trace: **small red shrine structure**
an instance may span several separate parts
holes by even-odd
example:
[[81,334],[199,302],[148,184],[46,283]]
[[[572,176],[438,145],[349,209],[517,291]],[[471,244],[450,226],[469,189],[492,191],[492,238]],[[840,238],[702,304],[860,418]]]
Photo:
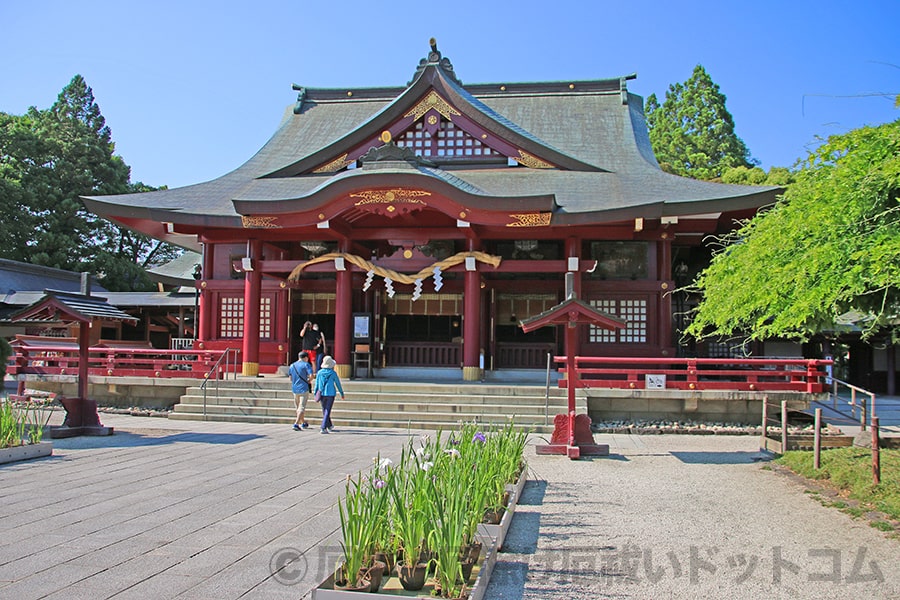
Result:
[[583,455],[609,455],[609,446],[595,444],[590,427],[592,419],[586,414],[576,415],[575,406],[575,390],[577,386],[576,363],[574,351],[577,346],[577,332],[579,324],[588,324],[608,330],[625,329],[625,322],[600,312],[576,298],[573,291],[574,274],[566,273],[567,300],[541,314],[522,321],[521,328],[527,333],[549,325],[560,325],[565,327],[566,348],[567,414],[557,414],[554,419],[554,430],[549,444],[537,446],[537,454],[565,454],[571,459],[576,459]]
[[609,79],[464,85],[434,41],[407,85],[398,87],[316,89],[294,85],[298,98],[271,139],[243,165],[213,181],[146,193],[83,198],[89,210],[121,225],[202,253],[198,348],[212,350],[241,345],[243,375],[273,372],[300,351],[299,332],[305,319],[319,322],[342,375],[348,375],[355,353],[370,353],[373,366],[459,369],[462,380],[481,380],[489,370],[544,368],[547,353],[558,354],[568,325],[549,324],[526,335],[517,327],[520,320],[543,312],[564,300],[564,273],[573,273],[575,292],[586,306],[625,322],[622,328],[582,326],[566,351],[568,355],[662,357],[679,356],[673,273],[696,272],[710,257],[702,239],[732,229],[736,221],[775,201],[779,188],[726,185],[677,177],[661,171],[651,149],[641,99],[627,90],[628,75]]
[[78,396],[74,398],[62,398],[61,402],[66,410],[66,417],[62,426],[49,427],[49,437],[60,438],[82,435],[104,436],[113,434],[113,428],[103,426],[99,418],[96,401],[88,398],[89,354],[91,343],[91,328],[94,322],[129,320],[137,321],[137,319],[108,304],[104,298],[91,295],[86,272],[82,276],[82,294],[50,290],[46,290],[43,298],[11,316],[11,321],[39,321],[73,323],[79,324],[78,346]]

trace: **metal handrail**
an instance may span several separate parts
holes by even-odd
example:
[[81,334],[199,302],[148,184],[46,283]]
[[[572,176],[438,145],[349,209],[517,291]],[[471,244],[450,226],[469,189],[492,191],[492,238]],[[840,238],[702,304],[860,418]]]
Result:
[[840,413],[837,408],[838,396],[838,386],[840,385],[849,389],[851,393],[851,399],[848,403],[851,408],[850,418],[856,419],[857,403],[857,393],[868,397],[869,402],[867,410],[866,398],[862,398],[860,405],[861,409],[859,419],[861,430],[865,431],[867,427],[867,419],[876,416],[876,402],[874,393],[854,385],[830,376],[831,383],[832,409]]
[[[215,373],[216,399],[219,399],[218,373],[224,361],[225,368],[223,378],[227,378],[229,372],[233,371],[233,380],[237,378],[236,372],[237,358],[239,350],[235,348],[226,348],[215,363],[206,374],[200,387],[203,393],[203,420],[207,420],[207,386],[213,373]],[[230,358],[234,352],[234,361],[235,369],[230,369],[231,362]]]

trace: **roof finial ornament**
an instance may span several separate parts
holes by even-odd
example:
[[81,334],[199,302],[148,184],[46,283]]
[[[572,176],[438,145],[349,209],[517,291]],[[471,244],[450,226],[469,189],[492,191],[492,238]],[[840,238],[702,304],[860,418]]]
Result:
[[453,67],[449,59],[442,56],[441,52],[438,50],[436,38],[433,37],[428,40],[431,49],[427,57],[420,60],[416,71],[412,79],[407,85],[410,85],[417,80],[427,67],[432,66],[439,68],[455,83],[462,86],[462,83],[455,74]]

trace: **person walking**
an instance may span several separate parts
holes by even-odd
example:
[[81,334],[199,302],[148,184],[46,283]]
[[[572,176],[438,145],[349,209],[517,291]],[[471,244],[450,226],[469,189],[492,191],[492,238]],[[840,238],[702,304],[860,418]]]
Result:
[[318,369],[317,354],[325,355],[326,351],[324,336],[317,326],[310,321],[306,321],[303,326],[300,332],[301,344],[301,349],[307,352],[312,367],[314,375]]
[[298,360],[290,365],[289,370],[291,380],[293,396],[296,410],[296,417],[292,428],[297,431],[308,428],[308,424],[305,420],[305,411],[311,387],[311,382],[313,375],[312,366],[307,352],[304,351],[299,353]]
[[333,424],[331,418],[332,409],[336,394],[339,392],[343,401],[346,398],[341,384],[340,378],[334,370],[335,362],[331,356],[325,356],[322,361],[322,366],[316,376],[315,385],[314,389],[316,394],[320,394],[318,399],[321,402],[323,414],[320,433],[326,434],[334,430]]

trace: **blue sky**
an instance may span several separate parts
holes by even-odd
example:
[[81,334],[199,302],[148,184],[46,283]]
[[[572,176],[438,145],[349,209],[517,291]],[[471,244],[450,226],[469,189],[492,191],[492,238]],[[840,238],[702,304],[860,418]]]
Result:
[[645,98],[654,92],[662,99],[669,84],[687,80],[696,64],[702,64],[726,96],[738,133],[762,167],[790,166],[822,137],[900,118],[892,97],[900,91],[900,4],[897,0],[712,2],[618,2],[575,0],[499,2],[462,0],[455,2],[327,2],[260,0],[240,3],[160,0],[153,2],[45,0],[39,4],[0,0],[0,111],[20,115],[31,105],[47,109],[76,72],[84,75],[112,131],[117,151],[132,168],[132,181],[176,187],[213,179],[244,163],[273,134],[285,109],[297,99],[291,83],[312,87],[405,86],[433,35],[464,83],[600,79],[638,73],[629,90]]

